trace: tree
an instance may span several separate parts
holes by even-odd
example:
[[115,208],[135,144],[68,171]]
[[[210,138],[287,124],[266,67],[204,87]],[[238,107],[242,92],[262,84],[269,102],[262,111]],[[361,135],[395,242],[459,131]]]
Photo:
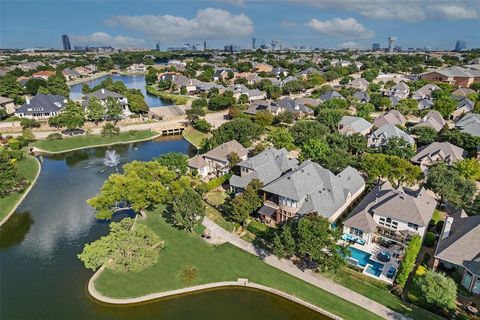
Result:
[[181,228],[185,229],[189,232],[193,232],[194,227],[199,224],[202,220],[205,214],[205,208],[204,204],[200,195],[191,188],[187,188],[184,192],[176,197],[173,204],[172,213],[173,211],[172,217],[174,224]]
[[47,83],[47,89],[50,94],[55,95],[60,95],[66,97],[68,97],[70,93],[70,89],[66,82],[66,80],[62,73],[57,71],[55,75],[48,78]]
[[73,101],[69,100],[66,104],[62,113],[54,117],[49,118],[49,125],[59,127],[65,127],[70,130],[73,129],[78,128],[83,126],[84,122],[85,115],[83,109],[80,105]]
[[382,179],[386,179],[393,183],[410,185],[414,184],[422,178],[422,174],[421,169],[417,166],[412,164],[407,160],[395,156],[391,156],[383,154],[367,154],[362,158],[361,167],[367,173],[368,177],[371,181],[377,180],[378,183]]
[[451,113],[456,109],[457,102],[447,93],[441,93],[437,95],[435,95],[435,93],[438,91],[434,91],[434,103],[434,108],[441,113],[442,117],[446,119],[450,117]]
[[197,130],[206,133],[210,132],[212,128],[212,126],[207,120],[203,119],[198,119],[194,121],[192,125]]
[[403,99],[397,104],[395,108],[400,112],[405,115],[410,114],[416,111],[418,111],[418,101],[417,101],[413,99]]
[[401,138],[397,137],[393,137],[393,138],[388,139],[387,143],[382,147],[382,152],[388,155],[395,156],[406,159],[410,159],[415,155],[415,151],[411,145],[408,142]]
[[473,199],[476,189],[475,183],[462,177],[458,171],[454,168],[450,167],[443,163],[439,163],[431,167],[430,168],[426,183],[426,187],[430,189],[440,197],[441,202],[448,202],[455,206],[463,208],[467,206]]
[[88,100],[88,104],[86,108],[86,115],[88,120],[93,121],[97,124],[100,121],[104,119],[105,115],[105,108],[96,97],[92,97]]
[[332,131],[336,130],[337,127],[343,116],[344,112],[340,110],[330,109],[320,109],[317,115],[317,118],[320,123],[326,126]]
[[314,120],[302,120],[294,123],[294,125],[289,129],[294,139],[294,143],[298,146],[302,145],[309,140],[313,139],[317,139],[324,138],[328,134],[329,130],[326,126]]
[[149,109],[149,108],[145,100],[143,95],[139,90],[135,89],[131,89],[123,93],[128,98],[128,106],[131,112],[139,114],[142,113],[147,113]]
[[41,78],[30,78],[25,84],[25,92],[31,95],[36,95],[38,92],[39,87],[47,87],[47,81]]
[[[105,110],[106,108],[105,114],[107,118],[116,122],[119,120],[123,113],[123,109],[122,108],[117,100],[111,97],[107,97],[105,105]],[[131,103],[130,99],[128,103]]]
[[282,123],[289,124],[293,123],[295,118],[293,113],[288,111],[286,111],[282,112],[274,117],[274,124],[277,124]]
[[416,136],[417,142],[420,146],[424,146],[432,143],[438,140],[438,134],[435,129],[425,126],[419,126],[413,128],[412,133]]
[[120,128],[116,126],[112,123],[105,123],[102,128],[101,135],[107,137],[111,137],[118,136],[120,132]]
[[377,77],[379,73],[377,69],[371,69],[364,71],[361,75],[361,77],[365,79],[369,82],[371,82]]
[[232,120],[223,124],[218,128],[212,132],[212,137],[206,141],[205,149],[209,150],[221,144],[229,141],[234,139],[246,147],[250,146],[252,142],[262,134],[264,129],[258,124],[247,118],[236,118]]
[[2,198],[7,196],[13,192],[18,191],[22,191],[26,184],[25,179],[20,175],[11,159],[4,153],[0,153],[0,197]]
[[240,163],[242,160],[237,153],[233,152],[229,154],[227,158],[228,158],[229,163],[229,167],[231,168],[235,167],[238,163]]
[[445,128],[440,132],[439,137],[440,141],[445,142],[449,142],[466,150],[470,152],[474,152],[479,144],[480,146],[480,137],[475,137],[468,133],[459,131],[458,129],[449,130]]
[[396,282],[398,284],[402,287],[404,287],[407,281],[410,274],[413,270],[417,256],[420,251],[422,243],[422,238],[418,235],[414,235],[409,242],[405,251],[404,256],[397,273]]
[[271,86],[266,88],[267,98],[270,99],[275,100],[281,97],[283,92],[282,88],[281,88],[277,86],[273,85]]
[[457,292],[457,286],[454,280],[444,274],[428,270],[426,274],[421,276],[417,276],[414,283],[416,288],[421,294],[421,298],[434,308],[448,309],[453,312],[456,308]]
[[181,194],[185,188],[189,186],[189,180],[185,177],[178,178],[176,173],[163,166],[157,161],[144,162],[134,161],[123,166],[124,174],[112,174],[103,185],[99,194],[86,201],[97,210],[97,219],[111,219],[112,215],[120,208],[131,208],[134,212],[139,213],[146,209],[158,204],[162,204],[171,203],[176,195]]
[[149,67],[148,70],[147,74],[145,76],[145,80],[147,85],[151,85],[155,83],[157,81],[157,77],[158,73],[157,69],[153,68],[154,67]]
[[207,108],[208,103],[206,99],[204,98],[193,100],[191,108],[192,109],[186,110],[187,118],[191,123],[196,120],[200,117],[205,115],[204,107],[205,108]]
[[476,159],[472,158],[468,158],[458,162],[455,164],[455,168],[459,171],[460,175],[466,179],[473,180],[480,180],[480,161]]
[[113,270],[121,272],[139,272],[151,266],[157,262],[159,251],[164,248],[164,241],[147,226],[143,224],[135,224],[133,219],[126,218],[119,222],[114,222],[110,224],[110,233],[96,241],[86,245],[78,258],[84,263],[85,267],[94,271],[103,265]]
[[370,121],[372,120],[371,115],[371,113],[375,111],[375,108],[373,104],[369,103],[362,103],[364,104],[360,104],[357,108],[357,113],[355,114],[359,117],[361,117],[368,121]]
[[0,78],[0,96],[8,97],[14,99],[17,104],[21,102],[21,95],[23,94],[23,90],[19,83],[16,76],[9,74],[6,75]]
[[244,226],[249,216],[257,209],[262,205],[262,200],[258,194],[258,191],[262,188],[262,183],[257,179],[253,179],[246,187],[243,193],[237,195],[231,200],[230,205],[230,218],[234,221]]
[[229,96],[223,95],[216,95],[209,99],[208,108],[211,110],[217,110],[215,111],[227,109],[235,104],[235,98]]
[[247,104],[249,101],[248,96],[245,94],[241,94],[239,97],[237,102],[240,104]]
[[271,112],[262,110],[262,111],[257,112],[254,117],[256,123],[260,124],[263,128],[272,124],[274,118]]
[[284,148],[288,150],[292,150],[294,147],[294,139],[293,137],[287,128],[280,127],[276,127],[270,131],[268,136],[268,140],[272,143],[275,148]]
[[179,173],[184,174],[187,172],[188,168],[188,156],[184,154],[177,152],[170,152],[162,155],[155,159],[160,163],[160,164],[166,167],[170,170],[174,171],[178,171]]
[[311,139],[302,144],[301,152],[299,157],[300,161],[311,160],[316,162],[320,162],[327,156],[331,153],[330,147],[326,142],[319,139]]

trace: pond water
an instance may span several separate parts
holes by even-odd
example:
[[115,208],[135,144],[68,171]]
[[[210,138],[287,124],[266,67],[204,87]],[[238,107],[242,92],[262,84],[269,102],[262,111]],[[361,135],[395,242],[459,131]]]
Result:
[[101,148],[93,148],[52,156],[41,156],[42,169],[37,183],[13,216],[0,229],[0,319],[16,320],[67,319],[79,320],[116,319],[210,319],[249,319],[253,320],[328,319],[310,310],[282,298],[265,293],[246,289],[223,289],[174,298],[135,306],[109,306],[100,304],[92,300],[86,291],[87,282],[93,273],[83,267],[76,255],[82,251],[84,244],[95,240],[108,232],[108,223],[97,221],[91,208],[86,204],[86,200],[96,194],[105,180],[115,170],[90,165],[95,162],[101,163],[108,150],[115,150],[120,157],[120,163],[136,160],[148,160],[170,151],[189,153],[193,151],[188,142],[180,137],[170,137],[147,142]]
[[81,99],[83,95],[82,90],[82,86],[86,84],[93,87],[99,84],[107,78],[111,78],[115,81],[123,81],[128,88],[140,89],[144,96],[146,102],[149,107],[157,107],[167,105],[171,105],[171,103],[163,100],[156,96],[150,95],[146,92],[145,84],[146,86],[145,75],[127,75],[113,74],[115,75],[110,75],[78,84],[70,86],[70,99],[75,100]]

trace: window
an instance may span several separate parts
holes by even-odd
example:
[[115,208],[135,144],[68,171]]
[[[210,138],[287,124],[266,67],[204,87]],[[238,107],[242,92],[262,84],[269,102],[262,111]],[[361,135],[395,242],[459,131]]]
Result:
[[414,230],[418,230],[418,225],[416,224],[410,223],[409,221],[408,226],[409,228]]

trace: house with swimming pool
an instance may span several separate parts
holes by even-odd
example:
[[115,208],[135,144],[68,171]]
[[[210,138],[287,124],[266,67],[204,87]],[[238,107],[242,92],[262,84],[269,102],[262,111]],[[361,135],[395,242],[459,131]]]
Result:
[[377,185],[371,190],[353,210],[343,222],[343,234],[342,239],[350,244],[351,255],[349,262],[363,268],[364,273],[392,283],[399,262],[403,256],[404,248],[413,235],[424,236],[437,204],[436,200],[426,193],[426,189],[422,188],[415,190],[400,187],[394,188],[388,181]]

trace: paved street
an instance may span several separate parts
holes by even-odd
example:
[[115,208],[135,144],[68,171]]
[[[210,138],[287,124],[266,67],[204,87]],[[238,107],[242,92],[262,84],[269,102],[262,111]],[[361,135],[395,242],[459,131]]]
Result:
[[285,259],[280,259],[261,248],[257,247],[233,234],[222,228],[206,217],[203,219],[203,225],[213,233],[223,238],[230,243],[237,247],[261,258],[266,263],[278,269],[288,273],[311,284],[316,286],[364,308],[386,319],[407,320],[408,318],[374,301],[317,274],[309,270],[303,271],[294,265],[292,261]]

